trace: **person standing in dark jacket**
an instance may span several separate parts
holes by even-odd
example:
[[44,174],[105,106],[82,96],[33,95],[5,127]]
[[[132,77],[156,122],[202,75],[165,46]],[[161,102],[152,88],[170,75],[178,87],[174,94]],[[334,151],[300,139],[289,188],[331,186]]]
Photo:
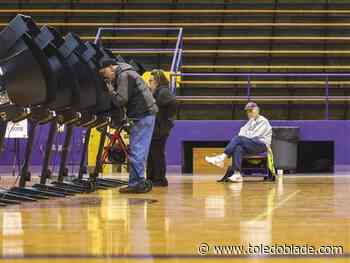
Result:
[[151,180],[153,186],[167,186],[168,182],[166,178],[166,161],[165,148],[168,137],[172,128],[177,109],[176,99],[169,89],[169,82],[162,70],[152,70],[149,81],[149,85],[157,104],[159,111],[156,117],[155,127],[151,143],[150,151],[147,164],[147,178]]
[[112,59],[105,59],[102,63],[100,73],[105,79],[109,93],[112,97],[112,102],[115,107],[125,107],[127,111],[127,116],[134,120],[130,135],[130,152],[129,156],[130,166],[129,179],[128,186],[119,189],[120,193],[144,193],[149,192],[152,188],[152,183],[145,179],[145,165],[147,160],[155,122],[155,115],[158,110],[151,92],[142,78],[131,65],[124,63],[119,63]]

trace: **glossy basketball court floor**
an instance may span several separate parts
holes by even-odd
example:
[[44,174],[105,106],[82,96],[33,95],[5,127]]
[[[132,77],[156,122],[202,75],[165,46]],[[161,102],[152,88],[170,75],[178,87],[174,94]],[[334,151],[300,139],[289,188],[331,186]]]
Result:
[[[199,175],[189,176],[175,176],[170,176],[170,186],[166,188],[156,188],[152,193],[139,195],[120,195],[117,190],[113,189],[61,199],[56,199],[0,208],[0,240],[1,262],[53,262],[77,263],[108,262],[270,262],[350,262],[350,176],[283,176],[275,183],[251,181],[240,184],[220,184],[215,182],[216,176]],[[306,245],[318,247],[324,245],[341,245],[344,249],[344,254],[333,257],[316,256],[256,256],[230,255],[225,257],[217,255],[213,252],[213,245],[243,245],[241,244],[264,245],[282,244]],[[210,248],[207,256],[203,256],[198,253],[198,246],[203,243],[208,244]]]

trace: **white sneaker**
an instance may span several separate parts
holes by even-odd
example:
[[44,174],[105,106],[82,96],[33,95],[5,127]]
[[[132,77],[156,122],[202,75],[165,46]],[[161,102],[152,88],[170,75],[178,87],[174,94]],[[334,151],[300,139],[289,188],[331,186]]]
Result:
[[228,178],[229,181],[232,182],[238,183],[239,182],[243,182],[243,178],[240,173],[241,172],[235,172],[234,175]]
[[213,165],[217,166],[221,168],[224,168],[224,164],[225,156],[222,154],[220,155],[210,157],[208,156],[205,157],[205,161]]

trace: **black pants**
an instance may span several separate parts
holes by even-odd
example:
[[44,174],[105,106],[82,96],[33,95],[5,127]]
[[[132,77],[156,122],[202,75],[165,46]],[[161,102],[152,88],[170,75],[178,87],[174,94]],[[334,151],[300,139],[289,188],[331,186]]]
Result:
[[168,137],[166,136],[167,137],[162,137],[158,139],[152,139],[152,140],[149,153],[147,165],[147,178],[153,181],[154,182],[158,181],[162,181],[166,179],[166,163],[165,148]]

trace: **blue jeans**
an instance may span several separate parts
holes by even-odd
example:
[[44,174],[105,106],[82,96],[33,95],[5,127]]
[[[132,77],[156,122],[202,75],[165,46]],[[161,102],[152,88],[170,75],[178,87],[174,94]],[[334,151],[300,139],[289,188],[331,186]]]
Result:
[[155,122],[155,115],[148,115],[136,121],[135,122],[131,130],[130,137],[130,142],[129,146],[130,152],[129,158],[130,164],[129,180],[128,185],[130,186],[134,186],[141,182],[145,181],[145,167],[148,156],[150,146],[154,128]]
[[235,136],[225,148],[224,153],[227,155],[232,157],[232,166],[234,170],[241,171],[242,161],[242,155],[247,154],[256,154],[263,153],[267,151],[267,148],[265,144],[254,138],[249,138],[242,136]]

